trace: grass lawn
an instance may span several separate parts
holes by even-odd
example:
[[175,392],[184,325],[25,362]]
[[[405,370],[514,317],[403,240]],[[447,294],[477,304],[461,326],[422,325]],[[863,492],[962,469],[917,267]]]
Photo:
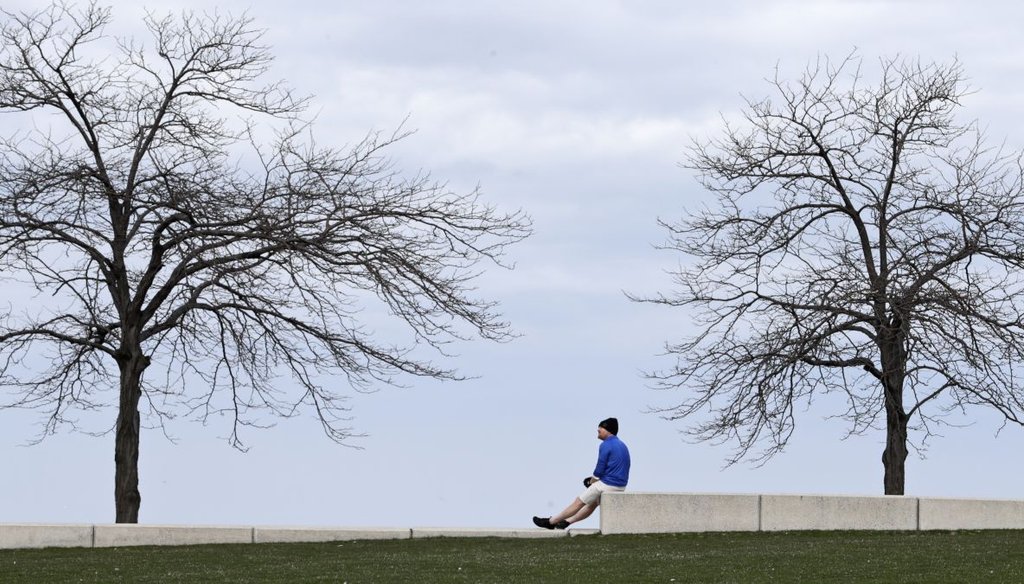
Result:
[[484,583],[529,582],[603,582],[750,583],[773,582],[911,583],[1024,582],[1024,531],[966,531],[962,532],[818,532],[592,536],[551,539],[450,538],[299,544],[223,545],[81,549],[0,550],[0,583],[10,583],[283,582],[461,582]]

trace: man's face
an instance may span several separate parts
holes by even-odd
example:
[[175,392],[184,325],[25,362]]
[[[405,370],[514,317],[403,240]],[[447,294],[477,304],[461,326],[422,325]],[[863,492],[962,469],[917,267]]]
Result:
[[599,426],[598,429],[598,437],[600,440],[604,440],[610,436],[612,436],[610,432],[604,428]]

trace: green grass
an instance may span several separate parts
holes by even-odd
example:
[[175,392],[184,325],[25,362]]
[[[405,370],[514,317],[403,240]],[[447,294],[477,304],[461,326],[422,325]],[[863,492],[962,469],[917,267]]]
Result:
[[835,532],[731,533],[625,536],[592,536],[551,539],[450,538],[299,544],[225,545],[84,549],[0,550],[0,582],[166,583],[181,582],[225,583],[232,582],[470,582],[474,583],[537,582],[607,582],[746,583],[779,582],[905,583],[1024,582],[1024,531],[967,531],[963,532]]

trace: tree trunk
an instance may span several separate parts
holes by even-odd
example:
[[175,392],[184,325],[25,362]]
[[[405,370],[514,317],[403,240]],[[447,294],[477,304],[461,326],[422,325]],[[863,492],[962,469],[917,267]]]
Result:
[[902,320],[895,318],[890,327],[884,330],[881,336],[882,342],[880,346],[883,371],[882,381],[886,416],[886,444],[882,457],[884,472],[884,495],[905,495],[905,462],[908,454],[907,441],[907,428],[909,419],[904,409],[903,394],[907,357]]
[[138,469],[140,434],[140,425],[139,404],[141,396],[141,385],[142,373],[148,365],[148,360],[139,350],[119,361],[120,371],[120,400],[115,435],[115,522],[120,523],[137,523],[139,510],[141,503]]
[[882,456],[882,460],[884,468],[884,494],[889,495],[904,495],[905,489],[905,462],[908,454],[907,443],[907,417],[904,413],[901,402],[895,407],[890,406],[891,399],[887,394],[886,401],[887,424],[886,433],[886,446]]

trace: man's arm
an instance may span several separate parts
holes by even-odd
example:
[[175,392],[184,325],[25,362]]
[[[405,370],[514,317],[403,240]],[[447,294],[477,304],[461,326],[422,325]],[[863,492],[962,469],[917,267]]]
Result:
[[596,466],[593,475],[596,479],[601,479],[607,470],[607,467],[610,454],[610,448],[607,447],[605,442],[602,443],[599,449],[599,454]]

